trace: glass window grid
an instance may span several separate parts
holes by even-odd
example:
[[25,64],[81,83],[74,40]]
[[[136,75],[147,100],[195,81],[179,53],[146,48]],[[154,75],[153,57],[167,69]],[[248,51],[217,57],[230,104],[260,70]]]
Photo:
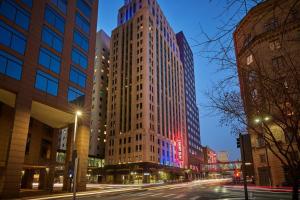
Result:
[[67,1],[65,0],[51,0],[51,1],[62,13],[66,14],[67,12]]
[[60,36],[50,29],[48,27],[44,26],[42,32],[42,41],[46,44],[48,45],[60,53],[62,52],[63,44],[63,40]]
[[83,32],[87,34],[89,34],[90,30],[90,23],[82,16],[77,12],[76,14],[75,21],[77,27]]
[[38,69],[36,75],[35,88],[47,93],[54,96],[57,96],[58,90],[58,79],[57,79],[50,75]]
[[27,6],[31,8],[32,6],[32,0],[21,0],[21,2],[22,2],[27,5]]
[[57,56],[50,51],[45,48],[41,47],[40,49],[39,56],[39,64],[48,69],[58,74],[60,73],[61,59],[59,56]]
[[29,29],[30,19],[30,13],[25,10],[12,1],[7,0],[3,0],[0,4],[0,14],[1,14],[19,26],[24,29],[27,30]]
[[23,62],[17,58],[3,51],[0,51],[0,73],[1,73],[17,80],[19,80],[21,79],[22,69]]
[[13,28],[9,26],[1,21],[0,22],[0,34],[1,32],[0,44],[2,44],[10,48],[23,55],[24,55],[26,48],[26,41],[27,43],[25,36]]
[[54,10],[48,6],[47,6],[45,10],[44,18],[47,23],[51,25],[57,30],[61,33],[64,33],[65,26],[65,22],[64,18],[60,15]]
[[83,0],[77,0],[77,9],[79,9],[87,18],[91,18],[92,9],[91,8],[88,4],[89,3],[87,3]]
[[79,65],[80,66],[85,69],[88,67],[88,60],[87,56],[86,56],[77,49],[73,47],[72,52],[72,60],[73,64]]
[[86,84],[86,75],[82,72],[74,67],[71,67],[69,78],[70,80],[71,81],[76,84],[84,88]]
[[73,36],[73,40],[75,44],[76,44],[86,52],[88,52],[89,46],[89,42],[87,38],[76,30],[75,29]]
[[82,96],[86,95],[85,94],[79,90],[75,88],[70,86],[68,89],[68,102],[71,102]]

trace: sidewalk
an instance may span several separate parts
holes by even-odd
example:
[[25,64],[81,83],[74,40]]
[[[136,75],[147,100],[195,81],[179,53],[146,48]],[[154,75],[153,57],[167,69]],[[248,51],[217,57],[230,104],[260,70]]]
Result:
[[[152,187],[167,185],[171,185],[170,184],[162,183],[153,183],[149,184],[97,184],[87,184],[87,191],[81,192],[77,192],[78,196],[86,196],[94,194],[106,194],[118,192],[129,192],[141,190]],[[73,193],[62,191],[61,192],[62,184],[54,184],[54,191],[50,193],[48,192],[50,191],[39,190],[37,189],[37,185],[34,185],[34,189],[22,189],[20,192],[20,198],[17,199],[30,199],[34,200],[53,199],[58,199],[60,198],[71,197]]]
[[[92,190],[81,192],[77,192],[77,196],[79,197],[84,196],[88,196],[98,194],[106,194],[123,193],[137,191],[141,191],[144,189],[140,188],[121,188],[123,189],[118,188],[116,189],[104,189]],[[72,197],[73,194],[71,193],[62,192],[60,193],[54,193],[45,195],[36,193],[35,195],[31,196],[22,196],[22,193],[20,198],[14,199],[12,200],[34,200],[38,200],[59,199],[63,198]]]
[[[278,187],[262,186],[254,186],[252,185],[247,187],[249,191],[261,191],[278,192],[288,192],[288,193],[292,192],[292,188],[290,187]],[[234,189],[243,190],[244,188],[244,186],[240,185],[224,185],[225,188],[230,189]],[[300,188],[299,191],[300,193]]]

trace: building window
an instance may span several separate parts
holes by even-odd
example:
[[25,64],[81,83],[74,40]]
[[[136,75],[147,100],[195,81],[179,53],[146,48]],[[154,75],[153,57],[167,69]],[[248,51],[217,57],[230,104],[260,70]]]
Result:
[[22,2],[27,5],[27,6],[31,8],[32,6],[32,0],[21,0],[21,2]]
[[73,87],[69,87],[68,90],[68,102],[72,102],[73,103],[78,101],[82,101],[85,95],[84,93],[77,89]]
[[40,48],[39,59],[39,64],[52,71],[58,74],[59,74],[60,70],[61,60],[61,58],[57,56],[50,51],[44,48]]
[[63,44],[63,39],[54,32],[48,28],[47,27],[43,27],[42,34],[42,41],[57,51],[61,53],[62,52]]
[[78,85],[82,87],[85,87],[86,81],[86,75],[84,73],[77,69],[73,67],[71,67],[70,73],[70,77],[69,77],[72,82],[77,84]]
[[278,18],[275,17],[275,18],[270,19],[264,26],[266,31],[271,31],[277,28],[278,26],[279,28],[279,22]]
[[51,0],[51,1],[55,6],[56,4],[56,6],[59,10],[65,14],[67,13],[67,1],[65,0]]
[[265,142],[263,137],[262,136],[258,136],[257,139],[257,147],[264,147],[265,146]]
[[269,46],[270,50],[275,51],[273,50],[277,50],[281,48],[281,45],[279,40],[274,40],[276,41],[271,41],[269,44]]
[[272,65],[274,69],[274,70],[278,72],[280,70],[284,69],[285,64],[284,57],[282,56],[278,56],[280,57],[276,57],[272,59]]
[[88,21],[78,13],[76,13],[76,15],[75,22],[78,28],[82,31],[87,34],[89,34],[90,30],[90,25]]
[[51,148],[52,144],[51,146],[52,143],[50,141],[43,139],[42,138],[40,149],[40,156],[42,159],[46,159],[49,160],[51,156]]
[[17,80],[20,80],[21,78],[22,68],[23,62],[15,57],[1,50],[0,53],[0,73],[8,76]]
[[74,43],[76,44],[85,51],[88,52],[89,45],[88,43],[88,39],[77,31],[75,30],[73,35]]
[[62,16],[61,16],[55,11],[48,6],[47,6],[45,10],[45,15],[44,17],[47,23],[51,25],[57,30],[62,33],[64,33],[65,20],[64,20]]
[[252,83],[257,79],[256,72],[254,71],[250,71],[248,75],[248,79],[250,83]]
[[72,51],[72,60],[73,64],[79,65],[80,66],[84,68],[85,69],[87,68],[88,64],[88,60],[86,56],[78,50],[75,48],[73,48]]
[[24,55],[26,47],[26,38],[20,33],[14,29],[7,25],[1,21],[0,22],[0,36],[1,34],[0,40],[0,44],[2,44],[14,50],[23,55]]
[[246,62],[247,60],[247,65],[251,65],[249,64],[253,63],[253,55],[251,53],[248,57],[247,55],[247,59]]
[[91,16],[91,12],[92,10],[90,6],[83,0],[77,0],[77,7],[86,17],[90,18]]
[[54,96],[57,96],[58,90],[58,80],[52,76],[40,70],[38,70],[36,74],[35,88],[39,89],[40,90],[45,92]]
[[261,164],[262,163],[266,163],[266,156],[264,154],[260,154],[259,156]]
[[30,20],[30,14],[25,10],[16,4],[12,1],[4,0],[0,2],[0,14],[4,16],[18,25],[22,28],[26,30],[30,29],[29,28]]

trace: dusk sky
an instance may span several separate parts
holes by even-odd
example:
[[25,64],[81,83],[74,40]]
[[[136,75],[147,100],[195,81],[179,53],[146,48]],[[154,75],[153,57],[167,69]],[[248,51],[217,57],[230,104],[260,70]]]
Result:
[[[194,53],[196,88],[197,103],[200,111],[200,126],[202,145],[205,146],[207,145],[217,151],[221,151],[223,150],[228,151],[231,160],[239,158],[239,149],[236,148],[235,136],[230,134],[230,130],[226,127],[220,127],[218,117],[209,115],[203,105],[208,105],[207,98],[204,94],[204,92],[212,88],[212,82],[218,81],[218,78],[222,77],[222,74],[216,74],[217,66],[214,64],[209,62],[199,54],[199,49],[192,46],[196,44],[196,41],[204,41],[205,39],[201,33],[201,26],[207,33],[214,33],[221,19],[218,17],[223,10],[224,6],[221,1],[216,0],[212,2],[208,0],[157,0],[166,17],[175,32],[183,31]],[[125,0],[100,0],[99,2],[98,25],[97,30],[103,29],[108,35],[111,35],[111,31],[117,26],[117,16],[118,10],[123,4]]]

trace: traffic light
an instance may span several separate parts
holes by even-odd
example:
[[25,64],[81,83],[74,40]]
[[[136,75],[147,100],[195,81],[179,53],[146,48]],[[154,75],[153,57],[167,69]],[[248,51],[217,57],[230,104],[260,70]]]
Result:
[[241,174],[237,169],[234,173],[234,177],[239,178]]
[[240,144],[240,138],[236,138],[237,149],[238,147],[239,149],[241,145]]

